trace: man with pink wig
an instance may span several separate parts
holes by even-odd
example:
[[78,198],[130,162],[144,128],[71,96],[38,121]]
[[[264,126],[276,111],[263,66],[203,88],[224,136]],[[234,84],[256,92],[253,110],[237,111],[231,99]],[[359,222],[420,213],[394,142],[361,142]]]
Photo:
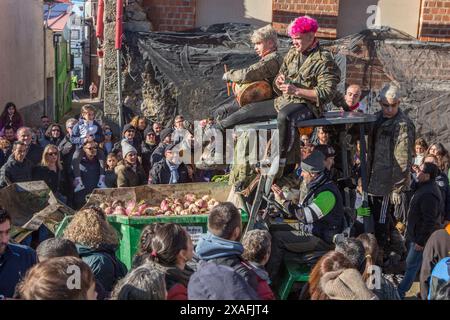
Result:
[[[280,173],[282,173],[286,164],[287,155],[292,149],[297,132],[293,124],[299,121],[306,120],[323,116],[324,105],[333,100],[336,93],[336,87],[340,80],[340,71],[333,58],[332,54],[321,47],[316,37],[316,33],[319,27],[316,20],[307,16],[301,16],[294,20],[288,27],[288,34],[292,40],[292,46],[285,57],[277,77],[274,82],[274,90],[279,95],[275,100],[275,108],[278,112],[277,121],[279,133]],[[295,165],[293,162],[288,165]]]

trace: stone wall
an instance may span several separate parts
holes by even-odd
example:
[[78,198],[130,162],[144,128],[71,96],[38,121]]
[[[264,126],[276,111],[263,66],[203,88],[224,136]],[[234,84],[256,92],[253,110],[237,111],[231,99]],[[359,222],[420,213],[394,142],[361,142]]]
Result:
[[[115,30],[116,8],[116,0],[105,0],[104,25],[104,70],[105,74],[104,87],[104,120],[112,125],[114,132],[120,132],[118,128],[119,119],[118,104],[117,71],[117,53],[115,47]],[[152,30],[152,25],[148,19],[145,11],[142,6],[142,0],[128,0],[127,4],[124,9],[124,32],[147,32]],[[135,101],[130,99],[136,94],[131,92],[131,97],[126,95],[124,91],[124,84],[127,74],[128,66],[122,54],[121,64],[122,68],[122,102],[128,102],[128,105],[136,112],[140,112],[140,106],[138,103],[130,105],[129,101]],[[124,44],[127,38],[124,38]]]

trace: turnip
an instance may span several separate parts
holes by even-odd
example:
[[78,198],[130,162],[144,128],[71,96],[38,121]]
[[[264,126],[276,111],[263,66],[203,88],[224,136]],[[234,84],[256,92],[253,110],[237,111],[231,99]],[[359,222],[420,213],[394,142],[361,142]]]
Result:
[[116,215],[127,215],[125,208],[121,206],[117,206],[114,210],[113,214]]
[[193,202],[197,199],[196,198],[195,194],[187,193],[189,194],[186,194],[184,198],[185,198],[185,201]]
[[164,212],[169,210],[169,203],[166,199],[162,201],[160,205],[161,210]]
[[131,215],[134,214],[136,206],[136,202],[132,200],[131,200],[127,202],[126,211],[127,215]]
[[183,211],[183,207],[182,206],[179,206],[175,207],[175,211],[174,209],[175,214],[179,215]]
[[114,210],[112,207],[106,207],[104,210],[104,211],[106,215],[110,215],[113,214]]
[[202,200],[207,202],[212,199],[210,197],[209,195],[204,195],[202,198]]
[[164,213],[164,215],[169,216],[173,215],[173,211],[169,211],[171,210],[167,211]]
[[203,208],[207,208],[207,202],[201,199],[196,201],[195,200],[195,204],[198,208],[202,209]]

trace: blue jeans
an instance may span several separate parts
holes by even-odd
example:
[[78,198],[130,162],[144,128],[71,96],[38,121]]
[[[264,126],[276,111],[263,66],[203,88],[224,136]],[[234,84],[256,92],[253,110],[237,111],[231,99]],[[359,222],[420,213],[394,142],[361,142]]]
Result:
[[404,277],[398,287],[398,291],[401,299],[404,299],[406,292],[409,291],[412,285],[421,266],[422,262],[423,254],[423,250],[419,251],[415,251],[415,243],[410,242],[409,247],[408,254],[406,260],[406,268]]

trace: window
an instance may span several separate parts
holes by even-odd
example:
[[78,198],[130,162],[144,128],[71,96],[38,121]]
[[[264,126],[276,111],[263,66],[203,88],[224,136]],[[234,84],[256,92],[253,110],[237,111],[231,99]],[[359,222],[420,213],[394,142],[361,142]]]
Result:
[[71,39],[74,40],[80,40],[80,30],[71,30]]

